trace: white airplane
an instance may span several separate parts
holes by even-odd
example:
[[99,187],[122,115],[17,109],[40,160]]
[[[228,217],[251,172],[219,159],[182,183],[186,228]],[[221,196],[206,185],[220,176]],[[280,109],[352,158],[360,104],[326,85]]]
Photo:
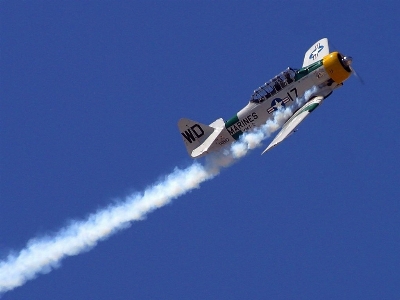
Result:
[[288,107],[313,87],[317,87],[307,102],[293,112],[292,116],[288,119],[274,139],[263,152],[264,153],[281,142],[296,130],[297,126],[312,112],[337,88],[343,85],[344,81],[348,79],[354,71],[351,66],[352,58],[337,52],[329,52],[328,38],[323,38],[314,44],[305,54],[303,65],[301,69],[288,68],[254,91],[248,104],[234,116],[226,122],[221,118],[208,125],[202,124],[198,122],[183,118],[179,120],[178,127],[188,152],[192,158],[198,158],[221,149],[234,142],[245,132],[261,126],[274,117],[274,112],[281,107]]

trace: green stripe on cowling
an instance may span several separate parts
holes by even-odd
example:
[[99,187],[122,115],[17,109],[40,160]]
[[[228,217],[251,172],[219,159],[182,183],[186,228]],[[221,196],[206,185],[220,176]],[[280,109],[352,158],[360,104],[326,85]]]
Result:
[[295,81],[296,81],[307,75],[311,72],[315,70],[323,65],[323,61],[321,60],[319,61],[318,61],[297,71],[295,75]]

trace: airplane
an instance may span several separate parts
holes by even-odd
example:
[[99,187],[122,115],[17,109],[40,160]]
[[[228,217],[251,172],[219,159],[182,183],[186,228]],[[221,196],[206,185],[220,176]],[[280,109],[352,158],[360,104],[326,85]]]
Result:
[[275,112],[281,108],[290,107],[296,100],[313,87],[317,87],[307,102],[293,112],[274,139],[262,153],[263,154],[280,143],[297,130],[297,126],[327,98],[336,89],[342,86],[344,81],[348,79],[356,71],[351,67],[352,58],[339,52],[329,52],[328,38],[323,38],[315,43],[305,54],[302,67],[298,69],[288,68],[255,90],[246,106],[230,119],[225,122],[221,117],[209,125],[204,124],[184,118],[179,120],[178,127],[189,155],[193,158],[198,158],[226,147],[239,139],[244,132],[253,130],[263,125],[269,120],[273,120]]

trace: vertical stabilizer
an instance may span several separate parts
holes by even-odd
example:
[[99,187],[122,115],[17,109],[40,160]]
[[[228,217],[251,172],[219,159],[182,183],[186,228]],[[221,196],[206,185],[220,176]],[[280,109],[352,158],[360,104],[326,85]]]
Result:
[[209,125],[207,125],[194,121],[187,119],[183,118],[178,121],[178,127],[179,129],[189,155],[193,158],[197,158],[205,155],[211,152],[217,151],[221,148],[233,142],[233,139],[226,129],[225,127],[225,123],[222,118],[215,121]]
[[329,54],[329,47],[328,40],[327,38],[323,38],[315,43],[306,53],[304,59],[302,68],[303,67],[305,67],[312,64],[312,63],[316,62],[321,59],[325,56]]
[[191,153],[196,149],[200,147],[210,136],[214,132],[215,128],[209,126],[198,122],[183,118],[178,121],[178,127],[188,152],[191,157],[196,157],[201,155],[197,153]]

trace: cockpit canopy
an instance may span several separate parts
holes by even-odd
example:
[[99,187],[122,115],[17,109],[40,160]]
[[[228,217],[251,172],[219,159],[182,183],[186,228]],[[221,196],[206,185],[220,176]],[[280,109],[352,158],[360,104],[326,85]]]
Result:
[[254,91],[253,95],[251,97],[250,102],[255,103],[260,103],[264,102],[264,101],[277,93],[295,80],[295,70],[291,68],[287,68],[287,69]]

